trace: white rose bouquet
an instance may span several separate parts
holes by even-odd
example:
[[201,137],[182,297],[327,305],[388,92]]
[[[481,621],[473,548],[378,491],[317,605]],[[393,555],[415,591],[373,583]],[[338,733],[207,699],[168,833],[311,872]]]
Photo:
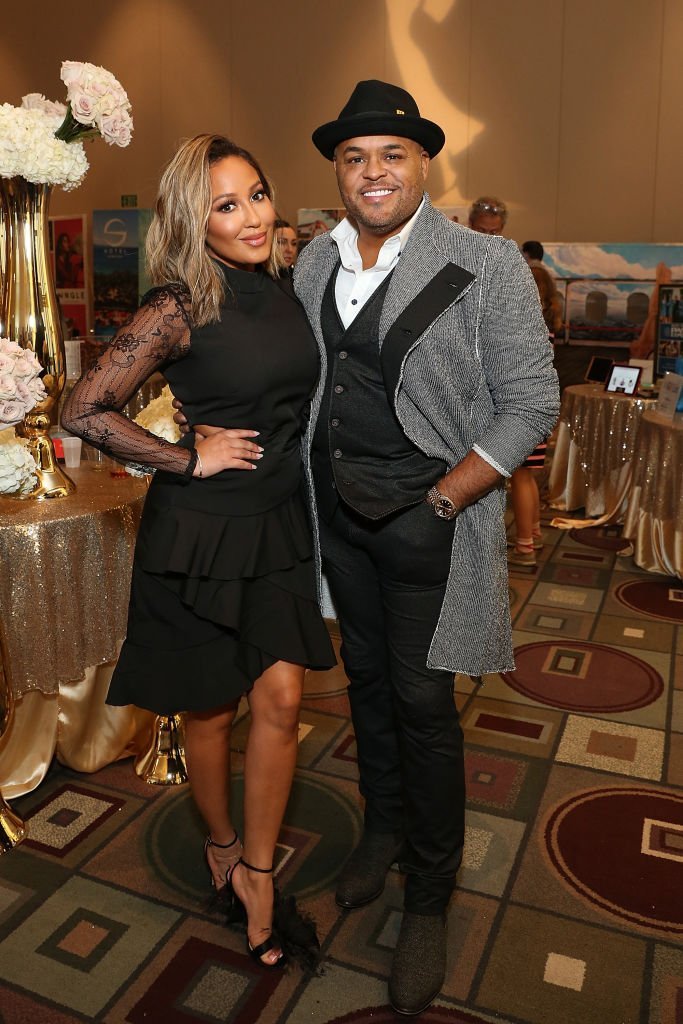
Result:
[[7,427],[19,423],[34,406],[48,397],[41,379],[42,368],[34,353],[30,350],[21,348],[17,343],[5,338],[0,338],[0,427]]
[[35,462],[24,441],[16,438],[12,429],[8,428],[0,431],[0,494],[21,494],[30,492],[36,484],[35,467]]
[[131,142],[133,126],[128,98],[120,84],[110,72],[88,63],[66,61],[62,63],[61,77],[67,89],[67,104],[48,101],[42,94],[34,93],[24,96],[20,108],[5,103],[0,105],[0,177],[20,176],[34,183],[60,185],[66,190],[74,189],[81,183],[89,167],[83,146],[84,139],[101,135],[107,143],[125,147]]

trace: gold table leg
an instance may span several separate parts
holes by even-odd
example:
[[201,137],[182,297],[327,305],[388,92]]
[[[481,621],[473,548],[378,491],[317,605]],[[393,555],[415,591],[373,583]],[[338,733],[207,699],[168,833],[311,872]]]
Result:
[[0,855],[9,851],[23,841],[27,834],[26,828],[20,817],[12,811],[0,794]]
[[184,748],[184,721],[182,715],[163,716],[158,715],[155,722],[151,748],[138,756],[135,762],[135,771],[149,785],[177,785],[187,782],[187,775]]

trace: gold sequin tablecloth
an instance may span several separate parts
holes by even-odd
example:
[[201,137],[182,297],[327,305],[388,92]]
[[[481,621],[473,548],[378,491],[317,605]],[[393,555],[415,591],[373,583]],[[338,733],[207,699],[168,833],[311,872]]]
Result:
[[81,469],[69,470],[79,490],[67,499],[39,502],[0,498],[0,630],[4,674],[13,698],[14,713],[0,743],[0,789],[8,799],[35,788],[43,778],[55,751],[60,760],[79,771],[92,771],[137,748],[136,738],[149,733],[151,715],[131,708],[109,708],[104,703],[109,680],[125,632],[131,566],[136,534],[146,490],[145,481],[129,477],[115,477],[82,464]]
[[655,411],[646,411],[642,417],[632,461],[632,478],[623,534],[633,542],[635,563],[640,567],[683,579],[683,419],[672,420]]
[[599,385],[583,384],[567,387],[563,392],[556,444],[549,480],[549,504],[556,509],[566,511],[584,508],[587,516],[600,517],[602,522],[622,522],[626,511],[631,478],[631,464],[641,419],[645,410],[653,406],[653,400],[608,393]]

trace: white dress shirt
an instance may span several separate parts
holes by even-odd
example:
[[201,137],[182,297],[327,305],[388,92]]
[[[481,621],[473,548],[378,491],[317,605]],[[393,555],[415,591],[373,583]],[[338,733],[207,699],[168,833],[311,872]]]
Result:
[[375,265],[364,270],[358,247],[358,231],[346,217],[332,230],[331,235],[338,247],[341,264],[336,280],[335,297],[338,311],[345,328],[349,327],[368,299],[397,264],[416,220],[424,205],[424,198],[415,213],[399,232],[386,240],[381,248]]

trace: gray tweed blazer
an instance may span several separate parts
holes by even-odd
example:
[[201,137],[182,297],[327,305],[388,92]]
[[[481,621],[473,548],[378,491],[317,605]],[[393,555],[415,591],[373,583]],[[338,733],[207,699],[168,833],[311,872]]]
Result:
[[[552,430],[559,411],[559,390],[546,326],[542,318],[536,285],[515,243],[498,236],[482,235],[452,222],[431,207],[427,198],[396,268],[385,297],[378,340],[386,388],[406,436],[425,453],[456,466],[472,448],[507,477]],[[456,520],[448,585],[427,661],[430,667],[474,675],[511,670],[513,662],[504,519],[505,493],[501,486],[462,511]],[[312,401],[311,416],[303,441],[303,454],[311,498],[319,570],[320,566],[316,509],[310,462],[312,438],[320,408],[327,363],[320,318],[323,293],[338,259],[337,245],[327,233],[313,239],[302,252],[295,269],[294,287],[306,310],[320,350],[321,376]]]

